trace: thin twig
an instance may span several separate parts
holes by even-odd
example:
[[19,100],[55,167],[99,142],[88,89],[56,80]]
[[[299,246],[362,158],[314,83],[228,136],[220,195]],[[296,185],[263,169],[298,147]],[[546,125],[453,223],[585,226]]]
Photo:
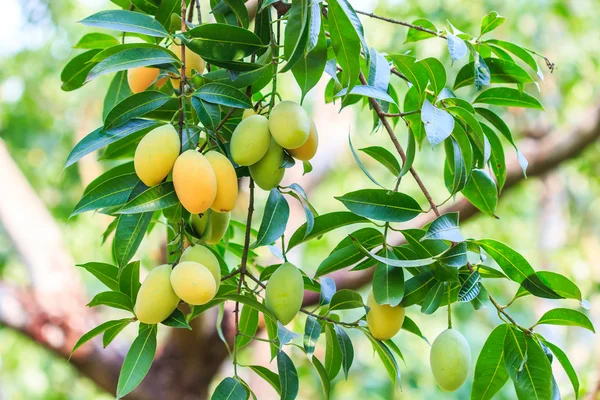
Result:
[[[185,114],[184,107],[184,100],[183,96],[185,87],[186,77],[186,64],[185,49],[185,45],[182,41],[181,46],[181,58],[182,66],[180,70],[180,85],[179,108],[179,121],[180,151],[181,153],[183,150],[183,130]],[[186,12],[186,0],[181,0],[181,31],[183,34],[186,30],[186,24],[185,20]]]
[[358,10],[355,10],[356,13],[367,16],[371,18],[378,19],[387,22],[400,25],[433,35],[442,38],[446,39],[446,37],[443,33],[434,31],[421,26],[394,19],[377,15],[373,13],[366,12]]

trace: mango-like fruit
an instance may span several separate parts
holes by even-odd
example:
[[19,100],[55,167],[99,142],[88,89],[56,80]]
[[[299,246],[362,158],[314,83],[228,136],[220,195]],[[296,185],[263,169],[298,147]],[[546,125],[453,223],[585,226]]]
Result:
[[405,317],[405,309],[400,306],[381,305],[376,302],[372,291],[368,294],[367,305],[369,309],[367,315],[367,324],[372,336],[379,340],[386,340],[391,338],[396,335],[401,328]]
[[308,139],[311,127],[311,119],[303,108],[297,103],[290,101],[282,101],[275,106],[271,111],[269,117],[269,129],[271,134],[280,146],[286,149],[294,149],[303,145]]
[[274,313],[277,318],[283,325],[287,325],[296,315],[299,311],[302,305],[304,291],[304,287],[302,275],[298,268],[287,261],[279,267],[270,277],[266,286],[265,299],[266,306]]
[[435,379],[440,388],[446,391],[455,391],[463,384],[466,379],[470,369],[471,355],[470,346],[462,334],[456,330],[450,328],[441,333],[432,344],[430,352],[430,364]]
[[180,300],[172,288],[170,277],[172,270],[170,265],[166,264],[153,269],[145,278],[138,292],[134,309],[135,314],[140,322],[148,324],[157,324],[161,322],[171,315],[175,311]]
[[[185,57],[186,69],[185,67],[186,78],[191,78],[193,73],[194,68],[200,74],[204,73],[205,66],[205,62],[199,55],[195,53],[186,46],[185,51]],[[174,43],[168,48],[181,60],[181,46]],[[179,89],[180,85],[180,81],[179,77],[171,78],[171,82],[174,88]],[[181,74],[181,68],[180,71]]]
[[205,156],[194,150],[187,150],[177,158],[173,168],[173,182],[178,199],[186,210],[193,214],[203,213],[211,206],[215,199],[217,191],[217,182],[215,173],[210,163]]
[[249,167],[249,171],[256,184],[262,189],[268,191],[276,187],[281,181],[285,173],[285,169],[282,166],[284,154],[283,149],[274,139],[272,139],[267,153],[256,163]]
[[172,169],[179,155],[180,149],[180,141],[178,133],[172,125],[167,124],[152,130],[145,135],[139,143],[134,154],[134,166],[136,173],[140,179],[145,185],[150,186],[156,185],[166,178]]
[[266,153],[269,148],[271,137],[269,130],[269,123],[266,117],[259,115],[252,115],[242,120],[235,129],[232,135],[230,146],[231,155],[234,162],[242,166],[249,166],[259,161]]
[[216,291],[219,288],[221,280],[221,271],[219,262],[217,258],[207,247],[200,245],[193,245],[186,248],[181,257],[180,262],[190,261],[198,263],[206,267],[212,274],[216,284]]
[[238,179],[234,167],[227,157],[216,151],[209,151],[204,155],[211,165],[215,173],[217,184],[217,191],[215,199],[210,208],[215,211],[220,212],[228,212],[232,210],[236,203],[238,195]]
[[214,298],[217,288],[215,278],[208,268],[199,263],[191,261],[184,261],[176,265],[171,274],[171,284],[175,292],[182,300],[191,305],[200,305],[205,304]]
[[289,150],[290,155],[298,160],[307,161],[313,158],[317,152],[318,144],[318,134],[317,129],[315,123],[311,119],[311,126],[309,136],[306,142],[298,148]]
[[208,244],[217,244],[222,240],[226,233],[230,223],[231,212],[220,213],[209,209],[207,212],[199,215],[195,214],[191,216],[191,224],[197,234]]
[[253,115],[257,115],[256,111],[252,108],[248,108],[250,109],[245,109],[242,115],[242,120],[243,120]]
[[[145,91],[148,88],[154,83],[159,76],[160,70],[156,68],[148,67],[138,67],[127,70],[127,76],[128,84],[132,92],[135,94]],[[163,77],[156,82],[158,88],[162,87],[166,82],[166,77]]]

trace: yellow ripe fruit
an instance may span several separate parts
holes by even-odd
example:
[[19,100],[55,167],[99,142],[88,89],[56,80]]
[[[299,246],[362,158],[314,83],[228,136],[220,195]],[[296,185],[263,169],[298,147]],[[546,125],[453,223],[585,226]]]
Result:
[[198,263],[206,267],[211,273],[216,283],[216,291],[219,288],[221,280],[221,271],[219,262],[217,258],[207,247],[200,245],[196,245],[192,246],[189,246],[183,253],[181,257],[180,262],[190,261]]
[[461,333],[456,330],[450,328],[441,333],[432,344],[430,352],[430,364],[435,379],[440,388],[446,391],[455,391],[463,384],[467,377],[469,372],[471,360],[471,353],[469,344]]
[[134,157],[134,166],[136,173],[142,182],[148,186],[152,186],[156,185],[166,178],[172,169],[179,155],[180,147],[180,142],[178,133],[172,125],[166,124],[152,130],[145,135],[137,146]]
[[[185,49],[185,60],[186,66],[185,71],[187,79],[188,78],[192,77],[193,69],[197,70],[201,75],[204,71],[205,67],[205,62],[199,55],[195,53],[187,47]],[[181,60],[181,46],[174,43],[168,48]],[[178,89],[180,85],[180,80],[177,76],[177,78],[171,78],[171,82],[174,88]]]
[[200,305],[205,304],[214,298],[217,289],[215,279],[207,267],[199,263],[191,261],[185,261],[179,263],[173,270],[171,274],[171,284],[174,291],[182,300],[191,305]]
[[215,173],[211,165],[205,156],[194,150],[188,150],[177,158],[173,168],[173,182],[178,199],[186,210],[193,214],[197,214],[205,212],[215,200],[217,189],[217,182]]
[[[128,83],[131,90],[134,94],[139,93],[144,91],[148,88],[155,82],[158,77],[160,72],[159,69],[150,67],[138,67],[127,70],[127,75]],[[166,78],[160,78],[156,83],[158,88],[162,87],[166,81]]]
[[248,109],[245,109],[242,115],[242,120],[243,120],[253,115],[257,115],[256,111],[252,108]]
[[276,187],[281,181],[285,173],[285,168],[281,167],[284,155],[282,147],[278,145],[276,141],[272,139],[268,150],[264,157],[254,164],[249,167],[249,171],[256,184],[262,189],[268,191]]
[[206,158],[212,166],[216,177],[217,185],[217,191],[215,199],[210,208],[215,211],[222,212],[227,212],[232,210],[236,204],[238,193],[238,182],[236,173],[232,164],[226,156],[216,151],[210,151],[205,154]]
[[290,263],[286,262],[277,269],[268,280],[265,296],[265,304],[275,315],[280,322],[284,325],[288,324],[296,315],[299,311],[302,305],[304,291],[304,287],[302,275],[298,268]]
[[313,158],[317,151],[318,145],[318,134],[317,129],[315,123],[311,119],[311,126],[309,136],[306,142],[301,146],[295,149],[289,150],[290,155],[295,158],[299,160],[307,161]]
[[275,106],[271,111],[269,117],[269,129],[271,134],[280,146],[286,149],[294,149],[303,145],[308,139],[311,127],[311,119],[303,108],[297,103],[290,101],[282,101]]
[[401,329],[405,316],[405,309],[400,306],[393,307],[389,305],[379,305],[374,298],[373,292],[372,291],[368,294],[367,305],[370,309],[367,315],[367,325],[374,338],[381,340],[386,340],[391,338]]
[[259,115],[252,115],[242,120],[235,129],[232,135],[230,147],[232,159],[238,164],[242,166],[249,166],[259,161],[267,152],[271,138],[269,131],[269,123],[266,117]]
[[138,292],[134,311],[136,316],[140,322],[148,324],[156,324],[161,322],[171,315],[175,311],[180,300],[172,288],[170,280],[171,270],[171,265],[162,265],[151,271],[144,280]]

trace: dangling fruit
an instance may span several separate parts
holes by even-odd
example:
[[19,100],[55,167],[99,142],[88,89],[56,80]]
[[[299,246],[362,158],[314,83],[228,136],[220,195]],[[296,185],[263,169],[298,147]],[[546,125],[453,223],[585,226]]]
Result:
[[176,265],[171,274],[170,280],[174,291],[182,300],[191,305],[200,305],[205,304],[214,298],[217,288],[215,278],[209,269],[205,266],[197,262],[189,261],[183,261]]
[[267,152],[271,138],[269,131],[269,123],[266,117],[259,115],[252,115],[242,120],[235,129],[232,135],[230,147],[231,155],[234,162],[242,166],[249,166],[259,161]]
[[215,200],[217,189],[217,182],[215,173],[210,163],[205,156],[194,150],[187,150],[177,158],[173,168],[173,182],[178,199],[186,210],[193,214],[197,214],[205,212]]
[[221,280],[221,271],[219,262],[217,258],[207,247],[200,245],[196,245],[192,246],[189,246],[183,253],[181,257],[180,262],[189,261],[195,262],[200,264],[206,267],[210,271],[213,276],[216,283],[216,291],[219,288]]
[[269,117],[269,129],[271,134],[280,146],[286,149],[294,149],[303,145],[308,139],[311,127],[311,122],[310,118],[304,109],[297,103],[290,101],[282,101],[275,106],[271,111]]
[[265,304],[275,315],[280,322],[284,325],[288,324],[294,318],[301,308],[303,299],[304,287],[302,275],[298,268],[290,263],[286,262],[279,267],[271,276],[268,281],[265,296]]
[[371,333],[376,339],[383,340],[389,339],[396,335],[401,328],[405,317],[405,309],[400,306],[381,305],[376,302],[372,291],[368,294],[367,305],[370,309],[367,314],[367,324]]
[[222,213],[211,210],[201,214],[202,215],[193,214],[191,218],[191,224],[198,236],[205,240],[205,244],[217,244],[222,240],[226,233],[230,223],[231,212],[226,212]]
[[432,344],[430,352],[430,364],[435,379],[440,388],[446,391],[455,391],[462,385],[468,376],[471,359],[471,353],[469,344],[461,333],[451,328],[441,333]]
[[[152,85],[156,80],[158,78],[160,71],[158,68],[146,67],[138,67],[127,70],[127,78],[129,87],[134,94],[136,94],[144,91]],[[166,77],[163,77],[156,82],[158,88],[162,87],[166,81]]]
[[303,145],[295,149],[289,150],[290,155],[295,158],[299,160],[307,161],[313,158],[317,152],[318,144],[318,134],[316,126],[314,122],[315,121],[311,121],[311,127],[308,139]]
[[162,265],[152,270],[144,280],[138,292],[134,309],[135,314],[140,322],[148,324],[158,324],[170,316],[175,311],[180,300],[174,291],[171,285],[170,275],[172,270],[170,265]]
[[180,142],[178,133],[172,125],[167,124],[152,130],[145,135],[139,143],[136,149],[134,157],[134,166],[136,173],[140,179],[145,185],[150,186],[156,185],[165,179],[172,169],[179,155],[180,147]]
[[238,194],[238,182],[236,173],[233,166],[227,157],[216,151],[209,151],[204,155],[211,165],[215,173],[217,182],[217,191],[215,199],[210,208],[215,211],[222,212],[226,212],[230,211],[234,208]]
[[278,186],[285,174],[285,170],[282,166],[284,154],[282,147],[278,145],[276,141],[272,139],[268,150],[264,157],[254,164],[249,167],[249,171],[256,184],[262,189],[268,191]]

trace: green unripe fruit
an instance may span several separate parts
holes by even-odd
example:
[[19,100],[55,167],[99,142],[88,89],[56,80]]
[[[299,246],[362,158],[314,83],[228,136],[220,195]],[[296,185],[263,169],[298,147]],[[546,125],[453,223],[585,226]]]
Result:
[[276,141],[272,139],[268,151],[262,159],[249,167],[249,171],[256,184],[262,189],[268,191],[278,186],[282,179],[285,173],[285,169],[281,166],[283,162],[284,153],[282,147],[278,145]]
[[376,339],[385,340],[392,338],[401,329],[405,316],[405,309],[400,306],[381,305],[376,302],[372,291],[368,294],[367,305],[370,309],[367,315],[367,324],[371,333]]
[[180,262],[190,261],[198,263],[206,267],[210,271],[213,276],[216,283],[217,291],[220,285],[221,277],[221,271],[219,262],[217,258],[207,247],[200,245],[195,245],[193,246],[189,246],[183,253],[181,257]]
[[179,155],[180,147],[180,142],[178,134],[174,127],[170,123],[156,128],[147,133],[139,143],[136,149],[134,157],[134,167],[137,175],[144,184],[148,186],[153,186],[158,184],[165,179],[172,169]]
[[251,115],[242,120],[235,129],[232,135],[230,146],[231,156],[234,162],[242,166],[249,166],[259,161],[266,153],[269,147],[271,136],[269,132],[269,123],[266,117],[259,115]]
[[191,218],[191,223],[194,230],[200,238],[204,239],[205,243],[210,244],[217,244],[222,240],[226,233],[230,223],[231,212],[226,212],[222,213],[210,210],[202,214],[193,214]]
[[148,324],[158,324],[170,316],[177,307],[180,300],[174,291],[171,285],[170,277],[172,269],[170,265],[162,265],[151,271],[144,280],[138,292],[134,311],[136,316],[140,322]]
[[266,305],[275,315],[280,322],[284,325],[288,324],[296,315],[299,311],[302,305],[304,291],[304,287],[302,275],[298,268],[290,263],[286,262],[275,271],[270,278],[266,286],[265,301]]
[[430,364],[435,379],[440,388],[446,391],[455,391],[463,384],[466,379],[470,369],[471,355],[469,344],[461,333],[451,328],[443,332],[436,338],[431,347],[430,356]]
[[215,278],[209,269],[203,265],[199,263],[191,261],[186,261],[178,263],[171,273],[170,281],[174,291],[182,300],[191,305],[200,305],[205,304],[214,298],[217,288]]
[[275,106],[271,111],[269,117],[269,129],[271,134],[280,146],[287,149],[294,149],[303,145],[307,140],[309,136],[311,127],[311,122],[310,118],[304,109],[297,103],[290,101],[282,101]]

